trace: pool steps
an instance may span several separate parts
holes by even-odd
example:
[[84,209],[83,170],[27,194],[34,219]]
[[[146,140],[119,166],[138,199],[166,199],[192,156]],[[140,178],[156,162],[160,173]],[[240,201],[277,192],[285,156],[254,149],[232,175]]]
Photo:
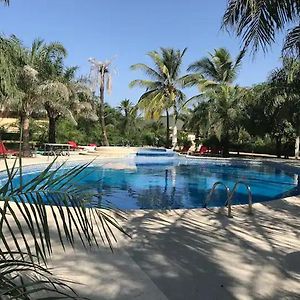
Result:
[[249,185],[242,181],[237,181],[232,189],[232,191],[230,191],[230,189],[226,184],[221,181],[217,181],[219,182],[215,182],[211,190],[206,199],[204,206],[206,208],[208,203],[212,198],[214,192],[219,185],[223,186],[225,188],[227,195],[227,199],[224,206],[227,206],[228,209],[227,216],[231,218],[232,216],[232,200],[234,195],[237,190],[238,186],[241,185],[245,186],[248,192],[248,214],[252,215],[252,209],[253,199],[251,189]]

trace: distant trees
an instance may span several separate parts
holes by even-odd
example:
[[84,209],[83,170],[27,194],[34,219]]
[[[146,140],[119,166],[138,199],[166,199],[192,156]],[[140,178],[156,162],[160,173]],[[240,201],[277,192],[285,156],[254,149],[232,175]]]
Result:
[[[43,95],[41,87],[46,83],[46,74],[51,63],[65,56],[67,52],[61,44],[55,43],[46,44],[41,39],[36,39],[32,44],[30,48],[25,47],[16,37],[8,38],[2,37],[0,41],[2,45],[0,48],[3,49],[2,56],[6,56],[5,60],[9,67],[8,71],[4,74],[5,78],[2,78],[4,84],[2,84],[2,95],[1,100],[4,105],[14,107],[19,113],[21,126],[23,134],[23,150],[25,157],[30,155],[29,139],[30,117],[34,110],[42,109],[42,99]],[[5,47],[7,51],[5,54]]]
[[[23,142],[23,153],[25,157],[30,155],[29,137],[30,131],[30,119],[33,112],[41,111],[46,111],[49,119],[49,142],[55,142],[55,138],[56,122],[60,116],[68,116],[73,118],[72,110],[77,113],[80,106],[88,107],[84,103],[91,94],[84,84],[82,84],[75,80],[74,75],[76,68],[65,68],[63,61],[67,53],[65,48],[60,43],[52,43],[46,44],[43,40],[37,39],[33,42],[30,48],[25,47],[20,40],[15,37],[6,38],[2,36],[0,39],[0,53],[3,71],[0,76],[0,98],[2,106],[14,111],[18,111],[22,130]],[[92,111],[90,108],[90,115],[93,116]]]

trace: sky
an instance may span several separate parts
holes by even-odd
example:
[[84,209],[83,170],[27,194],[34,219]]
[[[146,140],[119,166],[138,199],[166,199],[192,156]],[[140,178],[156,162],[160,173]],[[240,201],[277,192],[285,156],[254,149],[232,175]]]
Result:
[[[113,60],[113,89],[111,95],[107,95],[106,100],[111,106],[117,106],[123,99],[128,98],[135,103],[144,90],[137,88],[132,89],[127,86],[131,80],[146,78],[143,74],[129,69],[131,65],[137,63],[145,63],[151,65],[151,61],[147,55],[148,51],[157,50],[161,47],[173,47],[179,49],[188,48],[184,60],[182,76],[189,64],[205,56],[216,48],[223,47],[227,48],[233,56],[237,55],[240,49],[240,41],[234,35],[220,29],[222,17],[228,0],[141,0],[15,0],[11,0],[10,7],[0,6],[0,33],[7,35],[14,34],[22,40],[26,46],[30,46],[31,42],[36,38],[41,38],[48,42],[57,41],[62,43],[68,51],[67,65],[79,67],[78,75],[89,73],[89,58],[93,57],[99,60]],[[280,65],[280,51],[283,43],[280,37],[267,54],[258,51],[254,58],[251,54],[245,58],[236,83],[245,87],[265,80],[272,69]],[[197,91],[189,90],[186,94],[191,95]]]

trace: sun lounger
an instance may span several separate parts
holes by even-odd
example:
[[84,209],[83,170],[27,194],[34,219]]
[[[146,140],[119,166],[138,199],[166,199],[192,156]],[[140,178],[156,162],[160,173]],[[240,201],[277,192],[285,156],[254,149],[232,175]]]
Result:
[[7,149],[2,141],[0,143],[0,155],[10,158],[10,157],[18,155],[19,152],[14,150],[8,149]]

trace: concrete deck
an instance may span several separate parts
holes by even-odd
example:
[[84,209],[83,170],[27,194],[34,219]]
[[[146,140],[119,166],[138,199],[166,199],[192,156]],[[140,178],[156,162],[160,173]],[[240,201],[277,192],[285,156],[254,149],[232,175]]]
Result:
[[[118,240],[114,254],[104,246],[87,252],[80,246],[76,246],[74,250],[69,249],[64,253],[57,242],[51,262],[56,274],[66,279],[79,282],[73,285],[80,295],[94,299],[123,300],[127,299],[150,300],[160,300],[237,299],[242,300],[259,299],[300,299],[300,197],[290,197],[290,198],[253,205],[254,215],[248,216],[246,207],[233,207],[233,218],[229,219],[217,209],[174,210],[165,212],[153,211],[138,211],[127,213],[128,219],[123,223],[128,232],[132,235],[132,239],[125,238],[117,232]],[[32,161],[37,161],[37,159],[28,159],[28,165]],[[86,157],[75,159],[86,159]]]
[[241,300],[264,299],[299,299],[300,291],[300,220],[299,216],[300,206],[300,197],[292,197],[288,199],[254,205],[254,215],[248,216],[246,207],[233,207],[234,218],[229,219],[216,209],[175,210],[166,212],[148,211],[139,211],[128,213],[128,220],[123,224],[133,239],[124,238],[117,234],[119,240],[113,255],[107,248],[101,247],[100,249],[87,252],[79,246],[74,250],[64,251],[57,245],[51,264],[54,268],[56,274],[80,283],[74,286],[82,295],[91,299],[115,299],[119,300],[136,299],[141,300],[164,299],[175,300],[188,299],[195,300],[202,299],[207,300],[216,299],[225,300],[237,299]]

